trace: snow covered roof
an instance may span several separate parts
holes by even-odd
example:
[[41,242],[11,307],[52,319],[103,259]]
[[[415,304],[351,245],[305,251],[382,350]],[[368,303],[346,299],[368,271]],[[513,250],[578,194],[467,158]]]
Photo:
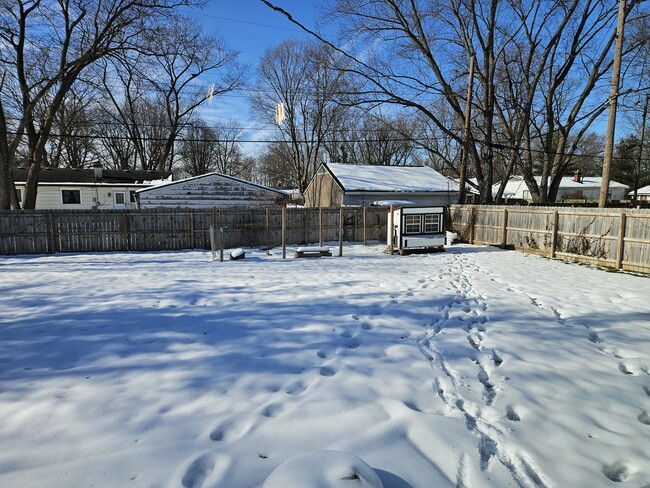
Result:
[[[560,188],[600,188],[602,183],[602,177],[581,177],[579,182],[574,181],[572,176],[566,176],[568,177],[563,177],[560,184]],[[628,188],[628,185],[611,180],[610,179],[609,184],[609,188]],[[538,184],[541,182],[541,177],[535,177]]]
[[[559,187],[561,189],[580,189],[593,188],[600,189],[603,177],[582,177],[579,182],[574,181],[572,176],[562,177]],[[503,195],[507,197],[521,196],[525,190],[529,190],[522,176],[512,176],[508,181]],[[628,188],[627,185],[611,180],[609,181],[609,188]],[[495,196],[502,182],[498,182],[493,185],[492,190]],[[535,180],[539,186],[541,182],[541,177],[536,175]],[[473,179],[474,183],[477,180]]]
[[[147,184],[151,185],[161,181],[168,181],[171,176],[171,172],[165,171],[125,170],[102,169],[98,174],[94,169],[52,168],[43,168],[40,172],[38,178],[39,185],[44,185],[75,184],[79,185],[90,184],[94,185],[101,184],[118,185]],[[16,183],[24,184],[27,178],[28,170],[25,168],[13,168],[14,179]]]
[[214,176],[221,177],[236,181],[243,184],[274,192],[286,196],[290,194],[286,191],[277,189],[258,184],[244,179],[215,172],[212,172],[201,175],[178,180],[166,182],[147,188],[141,190],[137,190],[137,193],[143,193],[147,190],[152,190],[185,183],[194,180],[208,178]]
[[333,175],[345,191],[408,192],[457,192],[459,188],[457,183],[441,174],[432,168],[428,167],[363,165],[334,163],[323,164]]
[[[637,190],[637,194],[640,195],[650,195],[650,185],[645,185],[647,186],[642,187]],[[631,191],[627,194],[632,195],[633,195],[635,191]]]

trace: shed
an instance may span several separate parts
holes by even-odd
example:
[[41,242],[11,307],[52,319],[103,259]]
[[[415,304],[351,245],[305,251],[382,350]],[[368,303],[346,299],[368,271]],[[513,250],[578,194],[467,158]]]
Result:
[[357,206],[367,207],[386,200],[407,200],[414,205],[425,206],[446,205],[457,201],[459,188],[458,183],[429,167],[360,165],[352,164],[329,163],[321,165],[305,191],[305,207]]
[[183,179],[149,188],[136,192],[140,208],[155,208],[160,207],[175,208],[179,207],[190,208],[222,208],[242,206],[250,207],[283,206],[290,198],[287,193],[238,178],[214,172],[194,177]]
[[445,244],[446,236],[444,223],[445,207],[403,207],[395,209],[388,213],[387,226],[387,244],[401,254],[417,250],[441,250]]

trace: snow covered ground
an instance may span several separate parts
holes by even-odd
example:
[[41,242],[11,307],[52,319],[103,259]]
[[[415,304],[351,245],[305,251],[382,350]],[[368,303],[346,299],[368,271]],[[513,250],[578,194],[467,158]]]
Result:
[[[473,487],[650,487],[650,278],[595,269],[493,248],[459,245],[437,254],[402,257],[383,254],[383,246],[345,246],[344,257],[281,260],[281,255],[248,249],[244,261],[212,262],[208,251],[0,257],[0,487],[259,487],[283,462],[312,451],[345,451],[370,465],[386,488]],[[338,486],[361,486],[358,477],[341,473]],[[320,477],[318,461],[307,465],[315,481]],[[287,479],[287,469],[273,478]],[[336,463],[340,454],[325,455]]]

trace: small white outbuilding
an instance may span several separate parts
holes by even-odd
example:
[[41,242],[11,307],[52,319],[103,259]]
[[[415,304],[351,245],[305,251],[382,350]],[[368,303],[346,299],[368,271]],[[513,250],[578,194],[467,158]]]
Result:
[[387,244],[392,251],[396,251],[402,254],[418,250],[442,250],[445,244],[446,236],[444,222],[445,207],[403,207],[395,209],[388,213],[387,230]]

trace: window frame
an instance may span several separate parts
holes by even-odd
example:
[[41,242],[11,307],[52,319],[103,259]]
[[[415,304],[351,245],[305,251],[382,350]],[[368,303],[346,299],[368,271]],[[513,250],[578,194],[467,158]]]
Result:
[[[71,205],[78,206],[82,205],[82,193],[81,189],[77,188],[61,188],[60,190],[61,202],[62,205]],[[66,201],[66,198],[64,196],[64,192],[76,192],[78,195],[78,201],[72,202]]]
[[[412,235],[421,234],[422,228],[422,214],[404,214],[403,233],[405,235]],[[417,219],[417,222],[414,221],[409,223],[409,219]],[[409,230],[409,227],[414,228],[413,230]],[[414,229],[415,226],[417,226],[417,229]]]
[[[428,234],[441,233],[442,223],[441,214],[435,213],[436,214],[430,213],[432,214],[424,214],[423,225],[423,233]],[[436,220],[433,222],[427,222],[430,218]],[[428,227],[433,226],[435,227]]]

